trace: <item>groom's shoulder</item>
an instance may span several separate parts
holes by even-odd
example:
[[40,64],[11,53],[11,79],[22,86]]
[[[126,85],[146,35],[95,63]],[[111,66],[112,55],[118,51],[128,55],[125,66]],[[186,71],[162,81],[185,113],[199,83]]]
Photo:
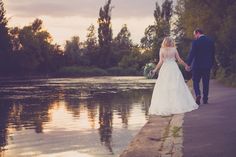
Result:
[[[202,39],[205,40],[203,39],[213,42],[215,41],[210,37],[208,35],[204,35]],[[201,38],[200,37],[200,39],[201,39]]]
[[210,44],[213,44],[214,46],[214,40],[210,37],[209,36],[205,36],[206,41]]
[[212,43],[216,42],[215,41],[214,39],[208,36],[207,35],[208,40]]
[[206,36],[208,35],[204,35],[197,39],[197,42],[204,43],[214,42],[213,41],[210,37]]

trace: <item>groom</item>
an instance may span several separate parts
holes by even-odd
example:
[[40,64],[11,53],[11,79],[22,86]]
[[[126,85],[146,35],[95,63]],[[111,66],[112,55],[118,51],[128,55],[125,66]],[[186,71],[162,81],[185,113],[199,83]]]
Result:
[[196,102],[199,106],[201,102],[201,93],[199,85],[199,84],[202,79],[203,91],[203,103],[206,104],[208,103],[209,83],[210,75],[210,71],[213,65],[214,59],[214,52],[215,50],[213,41],[210,38],[203,34],[203,31],[200,29],[196,29],[193,34],[194,34],[195,39],[192,43],[192,45],[187,61],[187,63],[189,67],[186,68],[187,71],[190,71],[190,67],[191,67],[193,84],[196,97]]

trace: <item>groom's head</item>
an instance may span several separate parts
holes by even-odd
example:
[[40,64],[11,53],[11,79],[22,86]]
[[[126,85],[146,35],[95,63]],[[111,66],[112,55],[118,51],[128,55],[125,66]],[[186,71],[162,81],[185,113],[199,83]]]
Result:
[[195,29],[193,33],[196,40],[197,39],[203,34],[203,31],[200,29],[198,28],[196,29]]

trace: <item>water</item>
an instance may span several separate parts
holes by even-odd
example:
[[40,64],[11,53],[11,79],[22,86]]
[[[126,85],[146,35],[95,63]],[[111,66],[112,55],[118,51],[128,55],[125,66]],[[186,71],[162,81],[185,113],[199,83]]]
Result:
[[74,78],[50,79],[18,80],[0,80],[0,156],[3,157],[65,157],[117,157],[123,150],[146,122],[148,118],[147,112],[150,103],[152,90],[155,80],[148,80],[142,77],[94,77],[90,78],[82,78],[78,79]]

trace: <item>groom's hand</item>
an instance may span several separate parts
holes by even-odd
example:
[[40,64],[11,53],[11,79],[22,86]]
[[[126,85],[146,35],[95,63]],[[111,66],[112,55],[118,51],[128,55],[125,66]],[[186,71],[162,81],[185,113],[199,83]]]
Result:
[[186,66],[185,69],[185,70],[189,72],[190,70],[191,72],[191,67],[190,66]]

